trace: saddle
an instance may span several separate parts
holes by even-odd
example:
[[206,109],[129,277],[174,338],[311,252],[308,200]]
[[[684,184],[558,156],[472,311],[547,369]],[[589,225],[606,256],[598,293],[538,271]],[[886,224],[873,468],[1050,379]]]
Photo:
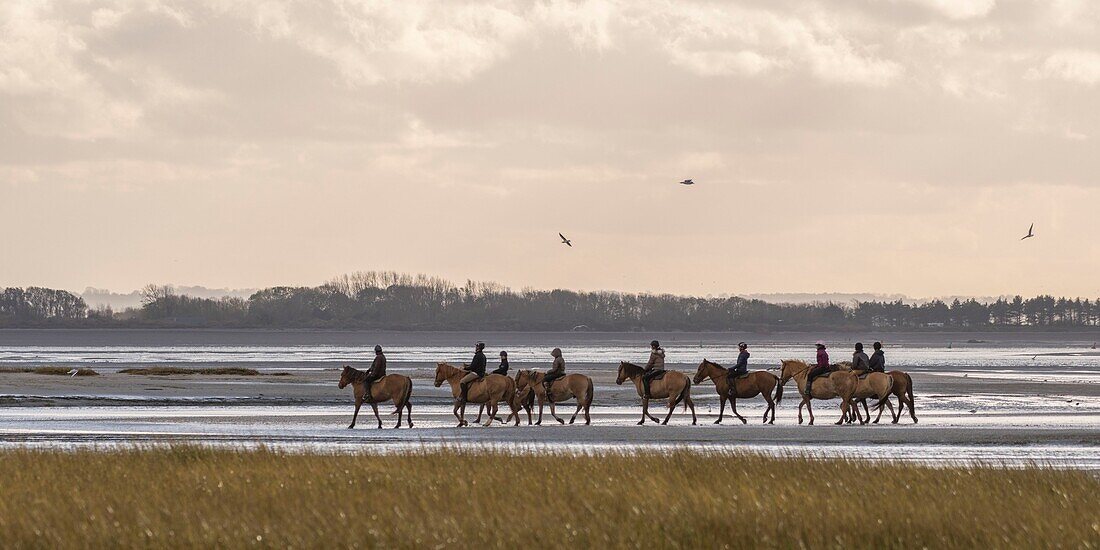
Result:
[[661,370],[649,376],[648,380],[653,381],[662,379],[666,375],[668,371],[666,370]]
[[747,371],[734,377],[733,379],[736,380],[747,378],[750,373],[750,372]]
[[858,375],[858,379],[862,380],[864,379],[871,374],[871,371],[861,371],[861,374]]

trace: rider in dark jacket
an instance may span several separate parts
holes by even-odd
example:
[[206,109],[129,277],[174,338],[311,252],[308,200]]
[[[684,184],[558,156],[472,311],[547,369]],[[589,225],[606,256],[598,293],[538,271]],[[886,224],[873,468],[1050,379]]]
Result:
[[553,382],[565,376],[565,363],[560,348],[554,348],[551,353],[554,358],[551,369],[545,374],[543,382],[545,389],[548,401],[553,401],[551,389]]
[[861,375],[870,372],[869,358],[864,351],[864,345],[860,342],[855,343],[855,350],[853,354],[852,365],[853,363],[852,369],[856,374]]
[[375,356],[369,369],[368,369],[364,380],[365,384],[365,394],[368,400],[372,400],[371,387],[373,382],[382,378],[386,375],[386,370],[387,360],[380,345],[374,346]]
[[500,365],[491,374],[497,374],[507,376],[508,371],[509,367],[508,355],[506,351],[500,351]]
[[727,371],[728,391],[731,396],[735,398],[737,393],[735,379],[739,376],[746,374],[748,370],[748,362],[750,355],[747,349],[747,344],[743,342],[738,343],[739,353],[736,364]]
[[471,383],[485,376],[486,370],[487,360],[484,353],[485,344],[482,342],[478,342],[475,347],[475,353],[473,359],[466,369],[469,373],[460,380],[461,395],[460,396],[460,403],[465,403],[468,398],[469,387]]
[[817,353],[817,364],[809,370],[807,378],[807,384],[806,391],[807,395],[811,395],[812,383],[815,377],[834,371],[829,362],[829,357],[824,343],[820,341],[816,343]]
[[869,370],[872,372],[885,372],[885,360],[884,353],[882,350],[882,344],[876,341],[873,345],[874,351],[869,360]]
[[657,340],[651,341],[651,354],[643,372],[642,383],[643,381],[643,396],[646,398],[651,398],[650,387],[652,380],[658,377],[665,372],[665,351]]

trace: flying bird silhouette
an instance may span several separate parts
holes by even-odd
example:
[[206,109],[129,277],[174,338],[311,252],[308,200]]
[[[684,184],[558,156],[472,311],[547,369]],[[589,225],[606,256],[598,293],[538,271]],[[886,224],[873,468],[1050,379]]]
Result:
[[692,179],[686,179],[678,183],[685,185],[694,185],[694,183]]
[[1028,234],[1020,239],[1021,241],[1035,236],[1033,232],[1034,227],[1034,223],[1032,223],[1029,229]]
[[561,239],[562,244],[565,244],[572,248],[571,240],[567,239],[563,234],[559,232],[559,236]]

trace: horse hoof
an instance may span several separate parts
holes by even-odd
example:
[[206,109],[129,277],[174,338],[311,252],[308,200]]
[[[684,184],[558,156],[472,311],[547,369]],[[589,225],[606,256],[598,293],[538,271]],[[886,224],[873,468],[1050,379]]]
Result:
[[354,427],[354,425],[350,425],[346,428],[349,429],[353,429]]
[[721,423],[721,419],[717,420],[712,423],[716,425]]
[[640,421],[635,424],[637,425],[643,425],[644,423],[644,421]]
[[741,419],[743,425],[746,424],[747,424],[747,420],[743,419]]
[[559,424],[563,425],[566,423],[561,419],[555,419],[559,422]]
[[576,419],[571,419],[569,422],[570,425],[573,425],[575,420]]

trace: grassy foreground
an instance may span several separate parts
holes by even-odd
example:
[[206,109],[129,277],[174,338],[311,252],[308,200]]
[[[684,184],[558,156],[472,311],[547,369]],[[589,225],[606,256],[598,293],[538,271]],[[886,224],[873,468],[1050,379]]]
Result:
[[498,452],[420,451],[391,456],[292,454],[179,447],[105,452],[0,451],[0,538],[6,547],[68,548],[73,547],[497,547],[824,547],[897,548],[1100,547],[1100,481],[1086,473],[1035,470],[1011,471],[984,468],[950,469],[688,452],[589,456],[527,455]]

